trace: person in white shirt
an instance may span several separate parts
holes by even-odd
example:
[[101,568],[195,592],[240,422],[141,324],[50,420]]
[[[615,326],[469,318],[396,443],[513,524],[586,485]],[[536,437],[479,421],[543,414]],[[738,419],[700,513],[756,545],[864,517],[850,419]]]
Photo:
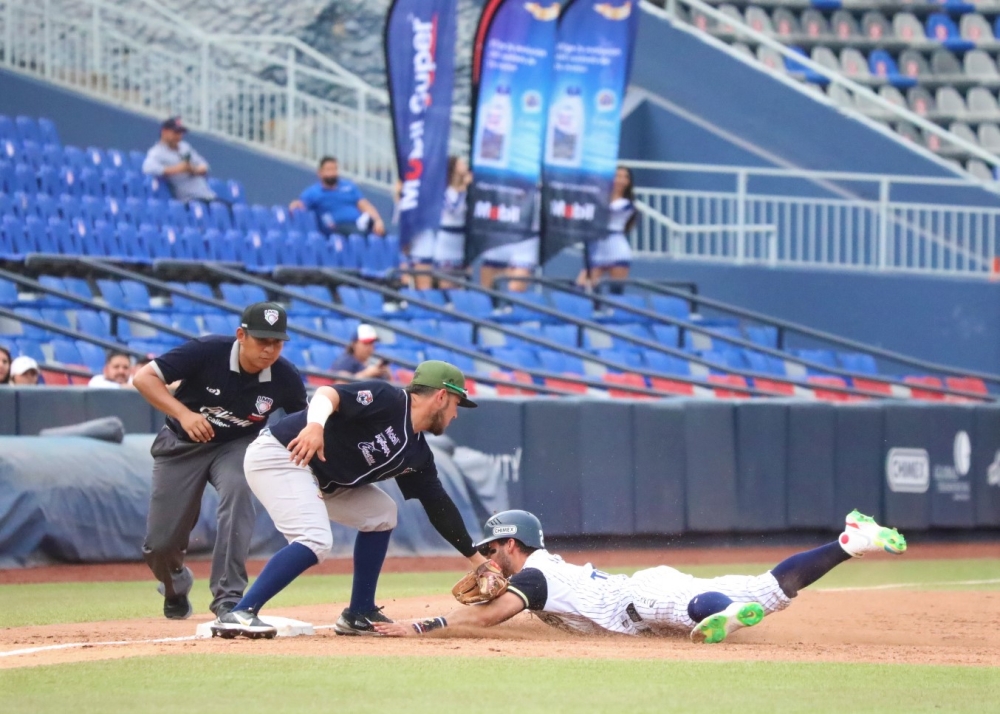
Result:
[[[435,269],[442,272],[456,273],[464,269],[466,232],[467,190],[472,180],[472,173],[466,160],[457,156],[450,156],[448,163],[448,184],[445,191],[439,227],[434,241],[431,257]],[[426,244],[427,238],[422,235],[415,238],[411,253],[416,268],[427,267]],[[418,289],[432,287],[429,283],[430,276],[417,275],[416,284]],[[454,286],[449,281],[440,281],[439,288],[446,289]]]
[[148,150],[142,169],[143,173],[163,179],[169,187],[174,199],[184,202],[195,201],[207,202],[217,201],[228,202],[218,197],[208,184],[207,177],[209,166],[203,157],[187,142],[182,139],[187,131],[179,117],[171,117],[161,124],[160,140]]
[[845,530],[835,542],[788,557],[769,571],[759,576],[729,575],[713,578],[697,578],[663,565],[629,575],[611,575],[588,565],[567,564],[561,557],[545,550],[541,524],[533,514],[518,509],[499,513],[485,522],[483,539],[475,545],[484,556],[492,559],[509,579],[507,591],[486,605],[458,609],[444,616],[413,622],[375,623],[376,630],[389,636],[413,636],[449,626],[493,626],[528,608],[548,625],[573,632],[588,634],[612,632],[633,635],[657,635],[688,633],[693,642],[718,643],[739,628],[756,625],[767,615],[788,607],[801,589],[808,586],[842,562],[879,550],[901,555],[906,549],[905,539],[894,529],[886,528],[855,510],[845,518]]
[[132,365],[130,356],[125,352],[110,351],[107,356],[102,374],[96,375],[89,381],[88,386],[100,388],[122,388],[130,385],[130,376]]

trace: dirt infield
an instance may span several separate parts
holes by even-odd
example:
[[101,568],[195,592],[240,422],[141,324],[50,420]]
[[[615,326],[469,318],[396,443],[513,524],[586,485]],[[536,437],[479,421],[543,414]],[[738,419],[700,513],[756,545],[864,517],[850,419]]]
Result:
[[[207,614],[179,622],[155,618],[109,622],[18,627],[0,630],[0,669],[164,654],[215,653],[373,656],[377,655],[667,659],[861,662],[1000,666],[1000,591],[929,591],[872,588],[804,591],[790,608],[716,646],[695,646],[683,638],[581,637],[553,630],[526,612],[493,630],[447,631],[419,639],[353,638],[337,637],[327,626],[333,623],[345,603],[267,610],[271,614],[306,620],[320,627],[316,636],[259,641],[193,640],[196,624],[211,619]],[[567,560],[639,567],[664,563],[679,565],[745,562],[774,563],[797,549],[785,547],[566,552]],[[143,563],[88,566],[62,566],[0,571],[0,583],[143,580],[150,577]],[[992,544],[916,545],[907,552],[907,559],[996,558],[1000,549]],[[425,617],[445,613],[456,606],[449,596],[387,600],[386,613],[395,618]],[[385,572],[418,572],[465,569],[463,558],[390,558]],[[326,561],[316,573],[350,573],[351,560]],[[208,562],[193,562],[197,576],[207,577]],[[258,572],[264,561],[253,561],[249,570]],[[38,652],[12,653],[46,647]],[[177,637],[177,641],[149,641]]]

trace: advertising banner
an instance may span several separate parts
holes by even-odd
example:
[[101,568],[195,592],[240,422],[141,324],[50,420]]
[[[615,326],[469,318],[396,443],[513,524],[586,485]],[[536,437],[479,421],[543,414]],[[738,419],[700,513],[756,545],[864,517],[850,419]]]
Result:
[[622,104],[627,85],[640,8],[634,0],[573,0],[563,11],[559,19],[552,76],[549,88],[543,164],[543,234],[541,257],[543,262],[570,244],[604,238],[607,233],[610,193],[617,164]]
[[473,46],[471,164],[474,177],[469,190],[469,231],[466,246],[467,263],[488,249],[530,238],[538,184],[541,177],[541,158],[547,112],[546,107],[557,23],[560,7],[558,2],[526,2],[522,0],[488,0],[481,15]]
[[398,207],[400,240],[404,246],[421,232],[438,230],[447,179],[448,144],[451,120],[451,108],[454,74],[454,53],[457,18],[456,0],[393,0],[387,15],[384,34],[386,67],[398,171],[402,185]]

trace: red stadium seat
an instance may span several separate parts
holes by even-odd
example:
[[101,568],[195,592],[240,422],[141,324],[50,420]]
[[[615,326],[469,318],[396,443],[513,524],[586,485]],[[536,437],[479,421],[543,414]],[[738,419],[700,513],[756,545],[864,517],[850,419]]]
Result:
[[693,396],[695,392],[694,385],[665,378],[655,377],[650,377],[650,385],[652,389],[661,392],[686,396]]
[[[843,402],[864,400],[865,397],[857,396],[834,391],[817,388],[813,390],[817,399]],[[814,385],[847,388],[848,386],[844,378],[833,376],[811,376],[806,379],[808,383]]]
[[[646,388],[647,386],[644,376],[632,373],[625,373],[619,374],[610,372],[603,375],[603,381],[612,384],[618,384]],[[609,389],[609,395],[615,398],[638,399],[649,399],[656,398],[651,395],[647,395],[623,390],[613,389]]]
[[[941,378],[930,376],[906,376],[903,381],[908,384],[932,387],[943,388],[943,384]],[[945,395],[939,392],[933,392],[916,388],[911,386],[911,391],[913,399],[920,399],[934,401],[944,401]]]
[[[709,375],[707,381],[713,384],[726,385],[740,387],[747,387],[748,385],[745,377],[738,375]],[[719,398],[748,398],[750,394],[722,389],[714,389],[715,396]]]
[[572,392],[584,394],[587,393],[588,389],[587,385],[578,382],[574,382],[555,378],[551,378],[545,377],[544,382],[545,386]]
[[306,383],[313,386],[330,386],[341,383],[340,381],[330,378],[318,376],[308,375],[306,377]]
[[892,395],[892,385],[888,384],[884,382],[875,380],[855,377],[851,380],[855,389],[887,395]]
[[970,377],[946,377],[945,382],[946,386],[950,389],[978,394],[987,395],[988,390],[984,381],[978,378]]
[[[500,381],[515,382],[525,384],[532,384],[533,381],[530,375],[522,371],[505,372],[507,371],[494,371],[490,373],[491,377]],[[496,387],[497,396],[533,396],[537,393],[531,390],[522,389],[498,383]]]
[[69,374],[62,372],[58,372],[42,368],[39,372],[45,384],[51,386],[68,386],[70,383]]
[[767,391],[783,395],[788,395],[790,396],[795,394],[795,386],[788,382],[772,380],[763,378],[754,378],[753,382],[754,388],[763,391]]

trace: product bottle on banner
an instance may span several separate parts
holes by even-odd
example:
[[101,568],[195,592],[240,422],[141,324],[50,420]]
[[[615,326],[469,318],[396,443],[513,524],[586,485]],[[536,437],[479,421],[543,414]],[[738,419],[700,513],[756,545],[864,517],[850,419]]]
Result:
[[550,112],[546,142],[546,162],[553,165],[575,168],[581,166],[582,160],[583,139],[582,135],[585,124],[584,107],[580,88],[576,86],[569,86],[565,93],[553,106]]
[[509,86],[498,86],[486,107],[475,144],[474,165],[505,169],[508,165],[510,134],[512,123],[512,110]]

